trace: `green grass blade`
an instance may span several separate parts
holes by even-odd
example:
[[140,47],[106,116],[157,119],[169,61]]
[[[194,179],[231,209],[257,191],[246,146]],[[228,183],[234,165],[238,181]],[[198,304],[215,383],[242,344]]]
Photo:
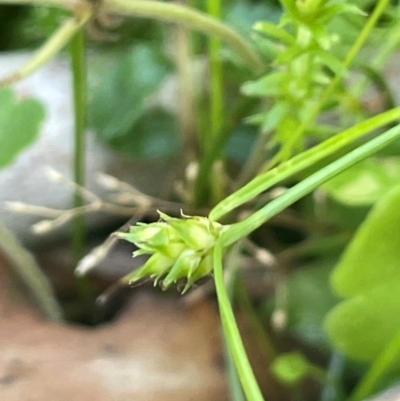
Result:
[[232,225],[228,230],[222,233],[221,237],[222,245],[227,246],[246,236],[259,227],[272,217],[317,188],[323,183],[360,161],[377,152],[396,139],[400,138],[400,124],[389,130],[352,151],[308,177],[296,185],[289,189],[282,195],[275,199],[243,221]]
[[351,128],[344,131],[316,146],[296,156],[273,169],[256,177],[243,187],[226,198],[215,206],[209,214],[210,220],[217,220],[237,207],[247,202],[277,183],[294,175],[302,171],[329,156],[337,152],[368,133],[400,118],[400,107],[396,108],[380,114],[362,122]]

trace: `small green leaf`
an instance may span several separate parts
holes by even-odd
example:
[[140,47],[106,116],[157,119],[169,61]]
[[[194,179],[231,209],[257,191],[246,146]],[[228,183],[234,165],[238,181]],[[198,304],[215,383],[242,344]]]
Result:
[[318,23],[313,26],[310,27],[311,30],[313,35],[313,39],[320,47],[322,49],[325,51],[329,51],[331,49],[333,41],[332,36],[328,31],[325,24],[318,24]]
[[271,36],[275,38],[279,39],[288,44],[294,44],[295,42],[295,38],[290,34],[286,31],[280,27],[274,24],[264,21],[259,21],[254,25],[253,29],[257,31]]
[[245,95],[250,96],[274,96],[280,93],[282,90],[281,84],[283,79],[286,77],[286,73],[281,71],[269,74],[264,77],[260,79],[255,81],[251,81],[244,83],[242,87],[242,91]]
[[319,22],[324,23],[329,22],[332,18],[344,13],[357,15],[362,16],[368,15],[360,9],[360,8],[353,4],[339,3],[335,3],[330,5],[327,5],[319,17]]
[[262,123],[262,127],[265,132],[268,132],[276,127],[286,115],[289,111],[291,105],[283,100],[278,102],[273,106],[271,108],[264,116]]
[[30,145],[37,139],[40,129],[41,124],[45,116],[45,108],[37,99],[25,99],[19,102],[17,100],[14,92],[7,87],[6,89],[0,89],[0,150],[0,168],[11,164],[16,158],[20,152]]
[[290,63],[296,58],[300,56],[304,53],[304,48],[296,44],[295,46],[291,46],[286,49],[276,58],[275,63],[276,64],[282,65],[286,65]]
[[251,36],[254,42],[256,42],[257,47],[263,55],[267,58],[271,60],[273,60],[278,57],[278,55],[282,53],[283,49],[284,48],[275,42],[275,41],[265,37],[264,38],[261,34],[255,33]]
[[317,50],[312,52],[312,54],[316,56],[320,61],[322,63],[328,67],[334,74],[339,76],[344,77],[347,75],[347,70],[345,66],[340,59],[339,59],[333,55],[332,55],[330,51],[321,50]]

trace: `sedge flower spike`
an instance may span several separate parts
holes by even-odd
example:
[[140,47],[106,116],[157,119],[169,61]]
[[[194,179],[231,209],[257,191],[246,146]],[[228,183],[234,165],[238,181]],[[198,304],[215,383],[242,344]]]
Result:
[[152,255],[142,267],[127,275],[123,280],[132,284],[143,278],[148,277],[153,278],[156,285],[159,281],[163,289],[167,289],[171,284],[176,283],[178,279],[187,278],[183,293],[187,291],[195,281],[209,274],[213,268],[213,259],[212,254],[215,243],[223,229],[222,225],[205,217],[197,216],[188,216],[182,215],[182,219],[171,217],[161,212],[158,212],[162,220],[154,223],[138,223],[130,228],[129,233],[117,233],[118,237],[133,243],[137,246],[138,250],[133,253],[133,257],[145,254]]

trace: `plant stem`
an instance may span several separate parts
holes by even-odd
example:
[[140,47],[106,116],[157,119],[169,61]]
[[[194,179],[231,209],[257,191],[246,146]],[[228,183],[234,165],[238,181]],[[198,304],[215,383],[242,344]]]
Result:
[[26,250],[18,241],[17,238],[2,225],[0,223],[0,248],[12,265],[18,275],[31,293],[33,297],[44,314],[49,320],[56,322],[63,322],[63,317],[62,310],[54,293],[51,285],[47,278],[38,265],[31,253]]
[[[231,306],[235,300],[237,282],[239,278],[238,275],[238,270],[240,267],[238,263],[241,249],[242,247],[242,242],[238,241],[229,251],[226,257],[226,263],[229,268],[228,273],[225,269],[224,273],[225,283]],[[224,343],[226,364],[231,397],[232,401],[246,401],[232,352],[228,344],[226,337],[224,335]],[[227,273],[230,276],[227,279]]]
[[[379,0],[379,1],[375,8],[373,12],[367,21],[352,47],[349,51],[344,61],[344,66],[349,67],[355,58],[370,35],[372,30],[385,9],[389,4],[391,0]],[[334,79],[337,80],[341,78],[338,76]]]
[[390,370],[399,357],[400,353],[400,331],[389,343],[374,362],[369,370],[347,401],[360,401],[371,395],[376,388],[380,381]]
[[[85,42],[84,32],[81,30],[71,39],[70,49],[72,61],[73,82],[74,104],[75,128],[74,170],[74,182],[81,187],[85,187],[85,164],[86,142],[87,106],[86,69]],[[84,216],[77,216],[74,222],[73,239],[73,248],[77,261],[83,257],[85,248],[85,236],[86,238]],[[76,191],[74,197],[74,207],[77,208],[84,206],[84,200],[80,192]]]
[[223,246],[228,246],[240,239],[246,236],[266,222],[272,217],[317,188],[322,184],[353,165],[377,152],[392,142],[400,137],[400,124],[357,148],[330,164],[321,169],[294,186],[246,219],[238,223],[232,225],[226,231],[221,234],[221,241]]
[[[210,133],[205,139],[203,146],[206,153],[213,139],[221,129],[223,125],[224,111],[224,98],[223,75],[222,63],[220,58],[221,46],[221,41],[210,36],[209,41],[209,52],[210,74],[210,102],[211,128],[209,132]],[[209,15],[219,19],[221,15],[221,0],[207,0],[207,8]]]
[[214,277],[220,312],[221,319],[224,332],[228,345],[232,353],[233,357],[243,389],[248,401],[264,401],[264,399],[255,377],[244,347],[239,330],[237,326],[224,281],[222,261],[222,243],[218,239],[214,248]]
[[226,366],[230,390],[231,400],[234,401],[246,401],[237,371],[234,359],[231,351],[228,345],[225,340],[224,348],[225,352]]
[[189,30],[182,26],[177,26],[175,30],[176,38],[175,47],[176,45],[176,59],[179,81],[179,119],[181,135],[183,146],[183,153],[182,155],[185,167],[191,161],[195,160],[198,152],[198,142],[196,133],[195,98],[193,64],[191,55],[192,51],[191,47],[191,34]]
[[71,9],[74,7],[73,2],[74,1],[62,0],[0,0],[0,4],[7,4],[16,5],[20,4],[31,5],[36,5],[53,6],[59,8],[67,9]]
[[76,34],[81,28],[91,17],[91,13],[89,12],[78,19],[74,18],[68,19],[49,39],[35,54],[32,59],[19,70],[5,77],[0,79],[0,87],[3,86],[9,85],[26,77],[38,69],[47,62],[58,52],[64,47],[65,47],[72,36]]
[[[70,48],[73,77],[74,105],[75,130],[74,169],[74,181],[81,188],[85,188],[85,171],[87,112],[87,74],[85,40],[84,30],[80,30],[71,41]],[[74,219],[72,239],[72,248],[75,256],[76,264],[81,260],[85,253],[86,237],[86,231],[84,215],[79,215]],[[93,304],[94,296],[93,291],[87,278],[82,276],[77,279],[77,289],[83,304],[86,308],[88,312]],[[74,208],[81,208],[84,204],[84,199],[81,191],[77,190],[74,196]]]
[[[153,0],[102,0],[101,5],[105,12],[117,13],[132,16],[145,17],[178,24],[185,26],[190,29],[197,30],[206,35],[216,37],[230,45],[242,58],[244,62],[256,74],[261,74],[266,68],[265,64],[251,44],[246,41],[241,35],[227,25],[203,13],[182,5],[162,2]],[[23,4],[51,6],[71,10],[77,15],[83,15],[93,11],[91,2],[83,0],[72,1],[56,0],[0,0],[0,4]]]
[[151,18],[167,22],[171,22],[185,26],[190,29],[197,30],[209,36],[216,37],[232,46],[241,56],[244,62],[256,73],[262,73],[266,67],[263,61],[248,42],[234,30],[225,24],[203,13],[182,5],[151,0],[103,0],[103,8],[107,11],[126,15]]
[[195,187],[195,199],[198,207],[204,203],[206,199],[207,186],[209,183],[209,177],[214,163],[221,155],[235,127],[240,121],[252,102],[252,100],[248,98],[240,98],[233,111],[231,112],[229,120],[225,123],[223,128],[213,140],[207,153],[205,153],[199,162],[199,170]]
[[[211,36],[208,41],[208,58],[210,74],[208,93],[210,104],[210,108],[207,117],[208,122],[206,127],[202,131],[201,139],[203,155],[201,159],[204,159],[210,151],[214,152],[213,144],[220,141],[219,134],[220,136],[224,125],[224,96],[223,73],[223,67],[221,59],[221,41]],[[199,185],[196,181],[194,189],[195,204],[199,206],[203,205],[211,193],[211,204],[217,203],[220,199],[224,197],[224,186],[219,185],[213,181],[211,181],[211,177],[214,176],[213,167],[217,167],[212,163],[207,170],[206,174],[198,175],[195,181],[205,180],[202,184],[202,193],[198,193]],[[207,11],[210,16],[220,19],[221,13],[221,0],[207,0]],[[222,162],[218,167],[223,168]],[[223,170],[222,173],[219,177],[223,177]]]

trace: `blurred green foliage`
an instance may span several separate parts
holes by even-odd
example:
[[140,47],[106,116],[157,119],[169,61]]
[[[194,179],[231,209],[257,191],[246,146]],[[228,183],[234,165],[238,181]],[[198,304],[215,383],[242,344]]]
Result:
[[45,110],[43,106],[39,101],[32,99],[17,100],[16,95],[12,89],[7,88],[5,89],[0,89],[0,157],[0,168],[4,167],[14,162],[20,152],[33,143],[39,137],[40,128],[45,116]]
[[399,289],[400,271],[400,229],[400,187],[397,185],[382,198],[376,205],[360,227],[344,253],[342,259],[333,272],[332,283],[337,293],[346,299],[330,312],[327,318],[326,325],[327,331],[336,346],[355,358],[365,360],[374,359],[400,330],[400,323],[397,315],[400,308],[400,293]]
[[91,75],[89,113],[90,125],[104,141],[127,154],[141,158],[156,158],[169,156],[177,150],[179,144],[177,123],[173,115],[157,108],[152,112],[148,98],[158,90],[173,70],[172,63],[159,47],[143,41],[133,46],[114,51],[93,62],[93,66]]

